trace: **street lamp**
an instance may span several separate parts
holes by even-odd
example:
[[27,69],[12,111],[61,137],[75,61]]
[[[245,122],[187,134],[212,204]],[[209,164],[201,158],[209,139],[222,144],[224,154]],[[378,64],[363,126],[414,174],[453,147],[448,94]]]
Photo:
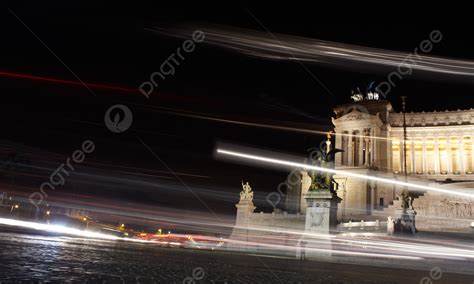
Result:
[[13,205],[12,206],[10,212],[14,211],[12,210],[14,209],[18,209],[19,207],[19,205],[17,204]]
[[48,215],[49,216],[51,212],[50,211],[49,209],[47,212],[46,210],[46,215]]
[[85,223],[86,221],[86,230],[88,230],[89,224],[89,219],[87,217],[83,217],[82,219]]

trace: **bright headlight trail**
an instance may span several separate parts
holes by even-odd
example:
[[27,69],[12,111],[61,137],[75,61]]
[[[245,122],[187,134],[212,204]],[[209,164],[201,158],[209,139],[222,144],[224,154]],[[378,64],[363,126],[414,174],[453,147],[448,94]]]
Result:
[[103,239],[110,240],[123,240],[137,242],[145,242],[147,241],[136,240],[134,239],[117,237],[112,235],[88,231],[71,228],[65,226],[59,225],[47,224],[27,221],[23,221],[12,219],[4,218],[0,218],[0,224],[4,225],[27,228],[54,233],[87,238]]
[[430,191],[453,195],[471,198],[474,198],[474,195],[467,193],[460,192],[428,186],[400,181],[384,178],[367,175],[327,168],[320,167],[306,164],[274,158],[250,154],[234,151],[222,149],[217,149],[217,153],[249,160],[257,161],[291,167],[318,171],[336,174],[362,179],[370,180],[415,189]]

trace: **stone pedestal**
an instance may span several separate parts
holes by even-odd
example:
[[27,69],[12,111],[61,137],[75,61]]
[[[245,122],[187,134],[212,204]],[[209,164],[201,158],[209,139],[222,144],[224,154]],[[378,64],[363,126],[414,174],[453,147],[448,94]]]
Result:
[[233,240],[245,243],[236,244],[231,242],[227,246],[232,249],[237,250],[246,250],[247,246],[249,230],[249,220],[251,215],[256,208],[251,200],[240,200],[240,202],[234,206],[237,206],[236,222],[235,226],[230,237],[231,240]]
[[328,190],[314,190],[316,191],[311,191],[304,195],[306,202],[306,212],[305,231],[304,235],[299,242],[299,248],[297,254],[297,258],[302,259],[316,259],[321,256],[331,256],[331,250],[332,248],[330,235],[331,231],[337,230],[337,207],[341,200],[335,193],[332,193]]
[[394,224],[394,228],[393,233],[396,234],[413,234],[413,235],[417,232],[416,228],[416,224],[415,220],[416,214],[415,210],[411,209],[407,209],[399,208],[394,210],[394,216],[393,220]]
[[253,213],[256,207],[254,205],[252,201],[246,200],[241,200],[238,204],[234,205],[237,207],[236,226],[237,227],[241,227],[246,228],[248,225],[249,216]]

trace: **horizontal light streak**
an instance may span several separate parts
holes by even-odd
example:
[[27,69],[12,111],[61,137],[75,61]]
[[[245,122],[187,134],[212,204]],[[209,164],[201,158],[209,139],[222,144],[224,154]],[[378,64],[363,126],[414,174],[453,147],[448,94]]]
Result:
[[128,88],[122,87],[103,84],[91,83],[86,83],[78,81],[72,80],[67,80],[49,77],[40,76],[25,74],[6,72],[0,72],[0,76],[22,79],[37,81],[41,81],[51,83],[63,85],[86,86],[95,89],[105,89],[109,90],[116,91],[131,93],[137,93],[139,92],[135,89]]
[[54,233],[76,236],[80,237],[101,239],[112,240],[123,240],[137,242],[145,242],[147,241],[135,240],[137,239],[124,238],[106,234],[77,229],[64,226],[60,225],[48,224],[26,221],[22,221],[13,219],[5,218],[0,218],[0,225],[7,225],[17,227],[27,228],[37,230]]
[[[148,30],[161,34],[188,39],[197,28],[206,34],[206,43],[228,49],[232,51],[257,57],[275,60],[298,61],[317,64],[323,63],[340,65],[345,67],[354,66],[360,67],[360,63],[383,67],[396,67],[408,69],[411,75],[412,70],[420,70],[434,73],[467,76],[474,76],[474,61],[462,59],[453,59],[426,55],[420,47],[416,47],[411,53],[341,43],[274,33],[271,38],[264,32],[246,29],[240,29],[233,27],[227,27],[202,26],[196,27],[189,26],[180,28],[170,28],[156,27]],[[431,39],[431,33],[426,40],[430,39],[431,44],[437,43],[442,40],[441,32],[437,31],[441,37],[436,39]]]
[[466,193],[444,189],[406,182],[378,177],[346,171],[338,170],[337,169],[325,168],[312,165],[279,159],[256,155],[249,154],[241,152],[234,151],[222,149],[217,149],[217,153],[221,154],[245,159],[280,165],[312,170],[347,176],[362,179],[374,181],[416,189],[430,191],[447,194],[470,198],[474,198],[474,195]]

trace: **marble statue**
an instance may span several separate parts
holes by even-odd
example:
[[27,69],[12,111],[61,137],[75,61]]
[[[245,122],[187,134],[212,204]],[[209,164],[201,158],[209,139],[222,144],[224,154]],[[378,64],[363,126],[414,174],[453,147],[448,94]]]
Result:
[[388,216],[387,221],[387,234],[389,235],[393,235],[395,230],[395,223],[394,219],[390,216]]
[[242,189],[243,189],[240,193],[240,201],[253,201],[253,192],[251,187],[249,184],[249,182],[247,182],[244,184],[243,180],[242,183]]
[[[338,183],[333,179],[334,174],[332,173],[313,170],[309,174],[312,180],[311,185],[309,189],[310,191],[317,190],[326,190],[334,193],[337,191]],[[335,149],[330,149],[331,131],[327,135],[327,144],[329,146],[325,149],[316,149],[316,158],[313,162],[313,165],[323,168],[334,168],[334,155],[339,152],[343,152],[342,150],[334,148]]]

